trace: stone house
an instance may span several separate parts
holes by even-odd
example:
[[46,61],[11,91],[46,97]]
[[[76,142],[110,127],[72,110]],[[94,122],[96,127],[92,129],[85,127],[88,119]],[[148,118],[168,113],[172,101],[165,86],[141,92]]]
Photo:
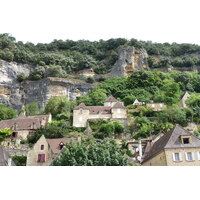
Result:
[[39,140],[35,143],[33,147],[28,153],[27,157],[27,161],[26,166],[48,166],[52,163],[53,159],[54,159],[58,156],[65,144],[72,142],[80,141],[80,139],[79,137],[75,138],[62,138],[50,139],[46,139],[44,135],[42,135]]
[[19,146],[21,141],[27,139],[27,136],[34,134],[34,133],[36,130],[37,129],[48,124],[52,119],[51,114],[47,115],[43,115],[29,116],[20,116],[17,118],[6,120],[4,120],[0,121],[0,129],[9,128],[13,130],[13,131],[12,135],[6,138],[2,143],[5,147],[12,148],[16,147],[14,146]]
[[154,142],[149,142],[146,147],[145,151],[141,164],[144,166],[200,166],[200,139],[193,135],[189,132],[179,125],[176,125],[172,130],[165,134],[156,141]]
[[145,103],[138,101],[136,98],[135,101],[134,100],[133,105],[138,105],[136,106],[140,105],[143,105]]
[[153,103],[147,103],[146,106],[150,108],[154,111],[161,111],[165,109],[166,107],[167,106],[163,103],[157,103],[151,102]]
[[87,120],[92,119],[111,119],[118,120],[125,124],[126,124],[127,120],[127,112],[123,102],[120,102],[117,100],[112,96],[111,96],[104,102],[104,106],[86,106],[86,105],[82,103],[73,109],[73,126],[76,127],[86,127],[87,125]]
[[185,92],[185,93],[181,99],[180,103],[181,107],[186,108],[187,108],[186,102],[189,98],[191,95],[187,92]]
[[0,166],[15,166],[15,164],[10,157],[9,154],[4,147],[0,145]]

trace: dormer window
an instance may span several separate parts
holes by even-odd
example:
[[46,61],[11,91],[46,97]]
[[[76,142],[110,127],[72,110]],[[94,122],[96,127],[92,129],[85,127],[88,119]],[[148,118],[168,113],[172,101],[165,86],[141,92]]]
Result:
[[182,136],[181,138],[182,144],[191,144],[191,137],[189,136]]
[[41,150],[44,150],[44,145],[41,145]]
[[64,143],[62,141],[59,145],[60,150],[62,150],[62,149],[64,145]]

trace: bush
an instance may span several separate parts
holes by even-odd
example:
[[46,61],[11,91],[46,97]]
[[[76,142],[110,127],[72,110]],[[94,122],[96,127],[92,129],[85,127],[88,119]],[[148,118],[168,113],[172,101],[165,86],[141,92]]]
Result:
[[17,75],[17,80],[18,82],[22,82],[26,80],[26,77],[24,73],[21,73]]
[[12,157],[12,159],[16,165],[17,166],[26,166],[26,163],[27,157],[22,155],[20,156],[15,155],[15,156]]
[[88,77],[86,80],[87,83],[91,83],[91,84],[95,82],[94,78],[92,77]]

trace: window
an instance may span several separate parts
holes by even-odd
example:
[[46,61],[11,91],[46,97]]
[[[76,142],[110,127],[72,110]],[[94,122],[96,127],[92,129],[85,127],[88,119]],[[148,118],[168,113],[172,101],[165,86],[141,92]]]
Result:
[[172,154],[173,156],[173,161],[178,162],[182,161],[182,157],[181,153],[174,153]]
[[194,159],[194,153],[192,152],[187,152],[185,153],[186,157],[186,160],[189,161],[193,161]]
[[17,136],[17,132],[13,132],[12,135],[12,137],[16,138]]
[[45,154],[38,154],[38,161],[36,162],[41,162],[39,163],[45,162]]
[[41,150],[44,150],[44,145],[41,145]]
[[183,138],[183,144],[189,144],[190,142],[189,138]]
[[200,159],[200,152],[197,152],[197,155],[199,161]]

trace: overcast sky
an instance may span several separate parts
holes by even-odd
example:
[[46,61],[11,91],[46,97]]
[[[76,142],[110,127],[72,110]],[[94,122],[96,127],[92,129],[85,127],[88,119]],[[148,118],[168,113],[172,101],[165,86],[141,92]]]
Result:
[[0,0],[0,33],[9,33],[19,41],[36,43],[41,42],[43,43],[50,42],[54,39],[70,39],[75,40],[84,39],[93,40],[116,38],[120,37],[129,39],[132,38],[145,41],[150,40],[154,42],[162,42],[193,43],[200,44],[200,8],[198,0]]

